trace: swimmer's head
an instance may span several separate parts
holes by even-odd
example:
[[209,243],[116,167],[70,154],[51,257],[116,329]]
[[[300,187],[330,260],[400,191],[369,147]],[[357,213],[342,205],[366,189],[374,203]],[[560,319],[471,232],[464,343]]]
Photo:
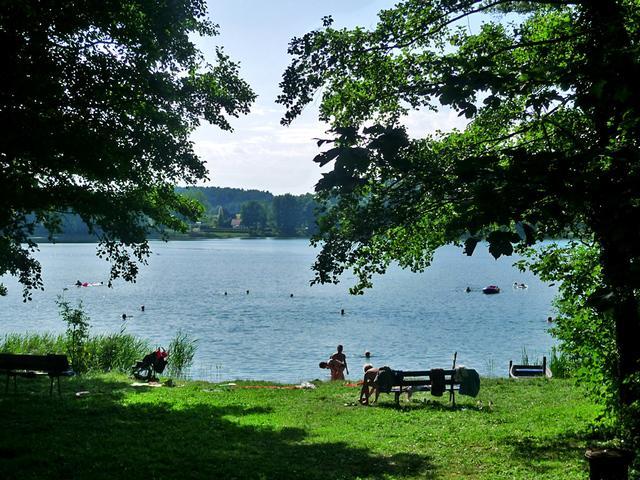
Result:
[[366,352],[364,354],[366,358],[369,358],[371,355],[372,354],[368,351],[364,351]]

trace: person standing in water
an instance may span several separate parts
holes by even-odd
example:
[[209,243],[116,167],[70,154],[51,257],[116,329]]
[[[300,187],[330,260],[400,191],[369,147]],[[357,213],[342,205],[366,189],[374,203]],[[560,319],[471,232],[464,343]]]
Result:
[[323,369],[330,369],[330,378],[332,381],[339,380],[344,380],[344,376],[343,371],[345,367],[344,363],[338,360],[331,359],[327,362],[320,362],[319,367]]
[[337,345],[337,351],[329,358],[332,360],[336,360],[344,366],[340,370],[339,375],[339,379],[344,379],[344,375],[343,371],[346,371],[347,374],[349,374],[346,358],[346,356],[343,352],[343,345]]

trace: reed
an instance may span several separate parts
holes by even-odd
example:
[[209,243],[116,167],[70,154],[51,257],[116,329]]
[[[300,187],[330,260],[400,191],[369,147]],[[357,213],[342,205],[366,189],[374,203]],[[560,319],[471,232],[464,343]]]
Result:
[[129,334],[120,332],[106,335],[97,335],[90,338],[86,347],[89,359],[88,365],[90,371],[108,372],[113,371],[128,373],[134,364],[150,351],[149,342]]
[[[108,372],[113,371],[128,373],[131,367],[150,350],[149,342],[126,333],[116,333],[112,334],[89,336],[83,344],[83,372]],[[27,333],[23,334],[8,333],[0,341],[0,352],[18,354],[46,354],[53,353],[69,355],[70,344],[67,336],[48,333]]]
[[526,347],[523,346],[522,348],[521,359],[521,365],[530,365],[530,362],[528,354]]
[[5,334],[0,341],[0,353],[27,354],[37,354],[42,355],[50,353],[66,353],[67,348],[66,337],[60,334],[46,333],[34,333],[28,332],[23,334],[13,333]]
[[192,338],[185,332],[180,329],[170,343],[169,348],[169,353],[168,370],[170,375],[178,377],[184,377],[191,366],[197,349],[197,339]]
[[496,368],[495,361],[493,357],[489,357],[486,361],[487,376],[490,377],[494,377],[496,376],[495,372]]
[[549,364],[549,368],[555,378],[571,378],[576,368],[575,362],[564,352],[554,346],[551,350],[551,354]]

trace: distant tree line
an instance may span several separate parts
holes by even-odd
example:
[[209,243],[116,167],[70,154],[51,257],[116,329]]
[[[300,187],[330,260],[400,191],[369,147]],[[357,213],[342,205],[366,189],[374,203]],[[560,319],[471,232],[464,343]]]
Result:
[[[286,194],[277,196],[267,191],[247,190],[236,188],[208,187],[194,187],[188,188],[178,187],[177,192],[185,196],[196,200],[204,207],[203,212],[197,221],[186,221],[192,228],[197,228],[204,232],[237,227],[254,235],[293,236],[307,236],[317,232],[315,212],[317,204],[313,194],[296,195]],[[96,237],[90,234],[86,225],[78,215],[70,213],[62,216],[61,233],[55,236],[60,239],[86,240]],[[44,226],[38,225],[34,232],[35,237],[45,237],[48,233]]]
[[230,228],[236,225],[240,228],[248,230],[253,234],[262,235],[293,236],[306,236],[317,232],[315,212],[317,204],[313,194],[296,195],[286,194],[277,196],[265,191],[215,187],[194,187],[187,189],[179,189],[180,193],[197,200],[204,206],[204,212],[199,221],[202,228]]

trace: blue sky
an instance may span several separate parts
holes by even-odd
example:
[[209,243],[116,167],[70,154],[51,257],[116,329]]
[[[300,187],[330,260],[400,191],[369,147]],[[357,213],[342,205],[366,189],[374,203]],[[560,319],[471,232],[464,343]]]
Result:
[[[259,96],[249,116],[232,120],[233,133],[223,132],[208,125],[201,126],[192,136],[196,151],[206,162],[210,172],[210,185],[268,190],[276,194],[290,193],[299,194],[313,191],[313,187],[321,175],[321,170],[311,160],[319,152],[313,138],[322,136],[327,126],[317,121],[317,102],[309,106],[301,117],[289,127],[280,126],[279,121],[284,110],[275,101],[281,76],[290,59],[286,52],[289,40],[321,26],[321,17],[332,14],[337,27],[351,27],[357,25],[368,27],[375,25],[378,11],[392,6],[395,2],[387,0],[326,0],[322,1],[300,0],[210,0],[209,13],[214,22],[220,24],[220,36],[196,40],[206,57],[211,58],[216,45],[222,45],[230,58],[241,63],[241,74]],[[462,122],[451,112],[437,114],[424,112],[413,115],[407,121],[411,134],[422,135],[438,128],[445,130],[455,126],[462,126]]]

